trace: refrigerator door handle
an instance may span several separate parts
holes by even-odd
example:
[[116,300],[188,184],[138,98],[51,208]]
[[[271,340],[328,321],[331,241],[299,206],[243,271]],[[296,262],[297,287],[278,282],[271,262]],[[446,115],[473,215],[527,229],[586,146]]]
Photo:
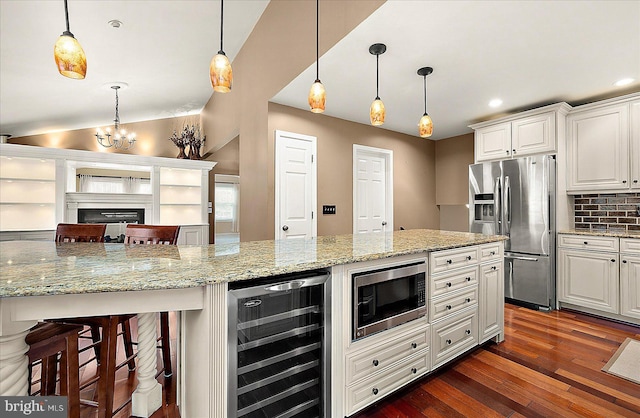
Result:
[[510,235],[511,217],[511,193],[510,180],[509,176],[505,176],[504,185],[504,197],[502,207],[502,211],[504,235],[508,236]]
[[505,295],[509,295],[506,297],[513,297],[514,293],[513,284],[513,262],[509,260],[509,273],[508,288],[505,294]]
[[511,259],[520,260],[525,261],[538,262],[539,259],[534,257],[516,256],[510,255],[506,255],[505,253],[505,256]]
[[496,177],[494,184],[494,217],[495,233],[499,235],[502,234],[501,219],[502,210],[501,199],[501,177]]

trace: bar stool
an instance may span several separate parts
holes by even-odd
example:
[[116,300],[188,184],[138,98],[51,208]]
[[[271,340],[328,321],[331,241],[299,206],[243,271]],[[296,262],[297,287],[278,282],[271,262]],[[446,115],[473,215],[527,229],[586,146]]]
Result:
[[29,347],[27,354],[29,361],[29,394],[31,394],[32,366],[34,362],[41,360],[40,396],[55,395],[57,368],[57,357],[60,352],[60,395],[68,397],[68,417],[78,417],[80,412],[79,368],[78,349],[78,335],[84,327],[59,323],[50,323],[46,322],[37,324],[27,335],[25,339]]

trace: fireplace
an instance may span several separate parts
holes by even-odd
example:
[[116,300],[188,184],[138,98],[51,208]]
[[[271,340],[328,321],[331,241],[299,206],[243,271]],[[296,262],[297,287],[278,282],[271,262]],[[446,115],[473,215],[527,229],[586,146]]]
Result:
[[113,223],[132,223],[145,224],[145,209],[143,208],[132,209],[126,208],[103,208],[99,209],[91,208],[78,208],[78,216],[77,214],[78,223],[104,223],[108,224]]

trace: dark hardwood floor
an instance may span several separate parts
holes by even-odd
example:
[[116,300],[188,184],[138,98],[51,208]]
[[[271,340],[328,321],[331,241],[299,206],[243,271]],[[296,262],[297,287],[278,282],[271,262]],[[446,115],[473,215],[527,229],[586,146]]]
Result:
[[[502,344],[487,343],[462,359],[441,369],[354,416],[358,418],[482,417],[616,417],[640,417],[640,386],[600,370],[627,337],[640,339],[640,327],[625,325],[564,310],[547,313],[534,311],[512,305],[505,305],[505,340]],[[179,418],[180,414],[175,402],[175,379],[158,378],[164,386],[165,406],[154,414],[154,418]],[[128,398],[136,383],[135,375],[123,368],[118,372],[115,396],[118,404]],[[82,406],[81,418],[96,417],[96,408]],[[121,418],[130,416],[130,403],[114,416]],[[83,371],[81,379],[94,372],[89,364]],[[83,397],[91,397],[93,388],[83,391]],[[175,333],[172,333],[172,352],[175,353]],[[175,326],[175,314],[171,323]]]

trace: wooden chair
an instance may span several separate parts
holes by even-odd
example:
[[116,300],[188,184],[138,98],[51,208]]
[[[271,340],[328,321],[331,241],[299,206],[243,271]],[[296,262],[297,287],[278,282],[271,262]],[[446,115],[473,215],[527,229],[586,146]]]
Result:
[[[38,324],[30,330],[25,339],[29,347],[27,354],[30,365],[41,359],[40,396],[47,396],[55,395],[57,368],[57,357],[60,352],[60,395],[68,397],[68,417],[78,417],[80,412],[79,366],[78,351],[78,334],[83,330],[82,326],[58,323],[43,322]],[[32,368],[29,367],[29,394],[31,394],[32,376]]]
[[106,229],[106,224],[73,224],[61,223],[57,225],[55,238],[55,242],[104,242],[104,237]]

